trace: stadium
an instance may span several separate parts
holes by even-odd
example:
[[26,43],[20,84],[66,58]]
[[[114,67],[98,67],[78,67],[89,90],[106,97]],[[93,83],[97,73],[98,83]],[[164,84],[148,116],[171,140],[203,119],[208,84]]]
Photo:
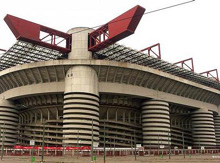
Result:
[[[187,60],[174,64],[162,60],[160,53],[160,43],[142,50],[137,50],[121,45],[116,42],[134,33],[135,30],[145,11],[142,6],[136,6],[97,29],[82,27],[72,28],[66,33],[10,15],[5,16],[5,21],[18,41],[0,57],[0,116],[1,134],[5,136],[4,142],[5,146],[13,146],[17,144],[26,146],[30,144],[30,140],[35,140],[35,144],[40,146],[44,142],[46,146],[83,146],[110,147],[133,147],[139,144],[146,148],[156,148],[161,145],[168,149],[168,146],[182,148],[184,143],[185,147],[190,146],[194,148],[218,148],[220,144],[220,85],[216,69],[216,76],[209,77],[210,71],[200,74],[194,72],[192,63],[191,69],[185,69],[177,64],[184,64]],[[3,139],[1,136],[1,144]]]

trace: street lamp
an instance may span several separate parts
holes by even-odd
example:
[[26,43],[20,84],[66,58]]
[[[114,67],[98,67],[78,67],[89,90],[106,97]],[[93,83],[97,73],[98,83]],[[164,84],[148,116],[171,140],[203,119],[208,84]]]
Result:
[[136,160],[136,142],[135,133],[135,129],[134,131],[134,139],[135,151],[135,162]]
[[41,162],[44,162],[44,152],[45,138],[45,121],[43,124],[43,132],[42,145],[42,151],[41,158]]
[[[1,136],[2,142],[1,155],[1,161],[3,159],[4,151],[5,135],[5,122],[4,124],[3,135],[2,137],[2,133]],[[0,127],[0,134],[2,131],[2,129]]]
[[184,132],[182,132],[183,144],[183,149],[184,159],[185,157],[185,147],[184,136]]
[[170,131],[168,131],[168,137],[169,149],[169,160],[171,156],[171,148],[170,135]]
[[106,150],[105,147],[106,149],[106,145],[105,134],[106,134],[105,127],[105,119],[104,122],[104,163],[106,162]]
[[92,137],[91,150],[91,162],[93,162],[93,141],[94,143],[93,136],[94,138],[93,131],[93,118],[92,121]]
[[79,131],[78,129],[77,136],[77,160],[79,156]]

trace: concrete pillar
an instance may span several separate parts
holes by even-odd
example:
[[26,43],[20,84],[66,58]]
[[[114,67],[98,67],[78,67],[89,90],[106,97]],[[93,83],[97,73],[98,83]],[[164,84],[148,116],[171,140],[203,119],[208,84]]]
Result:
[[38,113],[34,112],[35,118],[35,123],[37,123],[37,114]]
[[192,126],[193,142],[193,146],[196,147],[200,147],[202,146],[207,147],[211,147],[216,146],[216,142],[214,124],[213,114],[212,112],[207,110],[208,109],[199,109],[197,110],[192,112],[191,121],[192,119]]
[[[159,145],[163,145],[167,146],[169,143],[168,134],[170,131],[170,125],[169,108],[169,104],[166,102],[158,100],[152,99],[142,103],[142,120],[143,140],[143,144],[148,147],[157,147],[159,143]],[[171,143],[171,139],[170,137],[170,141]]]
[[33,114],[31,112],[27,112],[29,115],[30,119],[30,123],[33,123]]
[[48,116],[47,120],[49,121],[50,119],[50,110],[48,109],[47,108]]
[[22,117],[22,121],[21,124],[24,124],[24,120],[25,118],[22,112],[20,115]]
[[0,99],[0,121],[1,133],[0,144],[2,144],[2,138],[4,134],[5,136],[5,145],[7,146],[11,145],[15,145],[17,142],[17,136],[18,118],[18,112],[13,104],[13,102],[8,100]]
[[41,110],[39,110],[40,112],[40,122],[43,123],[43,114]]
[[92,141],[91,142],[92,134],[92,119],[93,121],[93,132],[94,142],[99,142],[99,103],[98,82],[98,78],[95,70],[88,66],[74,66],[68,70],[65,80],[64,104],[63,119],[63,128],[64,144],[72,144],[77,145],[77,135],[78,131],[80,132],[79,139],[81,145],[90,145]]
[[107,110],[106,117],[107,115],[106,119],[108,122],[109,118],[109,108],[107,108]]
[[88,33],[90,33],[94,30],[89,28],[83,27],[77,27],[72,29],[71,29],[66,33],[71,34],[72,34],[72,46],[71,51],[68,55],[68,59],[92,59],[92,52],[88,51]]
[[126,110],[124,110],[123,115],[123,121],[125,124],[126,118]]
[[59,120],[59,112],[57,107],[56,110],[56,120]]
[[218,116],[214,116],[214,125],[215,129],[216,143],[217,147],[220,147],[220,115],[216,115]]

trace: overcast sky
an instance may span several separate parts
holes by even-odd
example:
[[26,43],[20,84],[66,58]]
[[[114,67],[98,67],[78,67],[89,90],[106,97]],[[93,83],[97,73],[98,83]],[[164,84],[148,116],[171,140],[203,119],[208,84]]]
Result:
[[[156,43],[160,43],[161,47],[162,59],[172,63],[185,59],[193,57],[194,61],[195,69],[197,73],[217,68],[220,72],[220,22],[219,18],[220,14],[220,0],[196,0],[195,2],[169,9],[157,12],[143,16],[141,21],[134,34],[119,42],[124,45],[140,50]],[[28,0],[2,0],[0,3],[0,49],[9,49],[16,41],[14,36],[3,20],[6,14],[10,14],[27,20],[53,28],[65,32],[69,29],[75,27],[92,27],[106,23],[136,5],[140,5],[146,9],[146,12],[176,4],[188,1],[186,0],[104,0],[38,0],[34,1]]]

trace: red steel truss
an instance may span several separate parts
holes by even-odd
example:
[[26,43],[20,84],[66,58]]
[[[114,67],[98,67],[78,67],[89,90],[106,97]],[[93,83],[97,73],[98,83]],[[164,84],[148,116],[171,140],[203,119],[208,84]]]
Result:
[[[151,56],[153,54],[157,57],[155,58],[161,59],[161,55],[160,44],[158,43],[156,44],[151,46],[147,48],[140,50],[140,52],[148,51],[148,55]],[[159,49],[158,50],[157,52],[154,51],[155,47]]]
[[[39,24],[37,24],[11,15],[6,15],[6,16],[4,19],[7,24],[15,36],[17,40],[28,42],[33,44],[37,45],[56,50],[62,53],[67,53],[71,51],[71,35]],[[66,41],[66,47],[62,47],[58,44],[60,44],[60,42],[56,42],[56,40],[58,37],[64,39],[61,41]],[[48,35],[41,39],[40,36],[40,32],[43,32],[47,34]],[[50,43],[46,42],[45,41],[46,37],[47,38],[47,40],[50,35]]]
[[[193,58],[188,58],[190,59],[187,59],[180,61],[176,63],[173,64],[180,64],[180,65],[183,69],[185,65],[190,71],[194,72],[194,69]],[[189,62],[187,61],[192,61],[190,63],[192,64],[190,65],[185,62]]]
[[[206,71],[199,74],[204,75],[205,73],[206,77],[211,78],[219,82],[218,71],[217,69],[213,69],[213,70]],[[214,72],[216,76],[215,76],[211,73]]]
[[146,10],[142,7],[138,5],[124,13],[96,30],[89,34],[89,51],[96,52],[107,47],[108,46],[132,34],[133,34],[143,15],[145,11]]

